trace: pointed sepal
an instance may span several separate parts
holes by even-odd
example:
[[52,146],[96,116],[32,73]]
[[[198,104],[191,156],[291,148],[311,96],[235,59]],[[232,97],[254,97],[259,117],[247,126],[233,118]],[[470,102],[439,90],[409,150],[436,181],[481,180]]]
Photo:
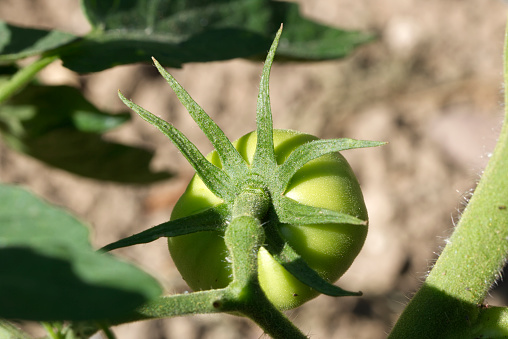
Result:
[[256,171],[265,171],[271,168],[275,169],[276,163],[273,139],[273,125],[270,100],[269,91],[269,83],[270,71],[282,31],[282,25],[277,33],[275,38],[272,44],[263,67],[262,75],[260,83],[257,105],[256,119],[257,125],[257,144],[253,160],[253,169]]
[[320,157],[326,154],[357,148],[375,147],[385,144],[384,142],[371,141],[343,138],[341,139],[325,139],[315,140],[304,144],[295,149],[289,156],[284,163],[277,168],[277,175],[279,182],[283,187],[284,191],[294,174],[303,166],[310,161]]
[[359,225],[366,226],[368,221],[360,219],[354,216],[339,212],[323,208],[320,208],[301,204],[285,196],[280,196],[274,201],[275,207],[279,222],[283,223],[299,225],[336,223],[343,224]]
[[202,212],[185,217],[165,222],[149,229],[119,240],[101,248],[102,251],[109,251],[134,245],[148,243],[163,237],[171,237],[204,231],[216,231],[223,232],[229,220],[230,211],[225,203],[208,209]]
[[318,273],[308,266],[304,259],[292,248],[286,242],[281,251],[274,255],[272,252],[272,255],[276,261],[280,264],[297,279],[308,286],[321,293],[330,296],[338,297],[347,296],[361,296],[363,292],[350,292],[330,283],[321,277]]
[[237,190],[232,180],[225,172],[208,161],[195,145],[191,143],[187,137],[172,125],[136,104],[129,100],[119,91],[118,93],[120,98],[127,106],[138,114],[146,121],[153,125],[166,135],[186,158],[210,191],[220,198],[226,201],[230,201],[234,198],[234,194]]
[[169,84],[177,96],[179,100],[187,110],[193,119],[208,138],[218,154],[223,167],[227,172],[231,170],[240,175],[246,172],[248,167],[245,161],[220,128],[210,117],[194,100],[188,93],[176,80],[173,76],[164,69],[156,59],[152,57],[152,59],[159,72]]

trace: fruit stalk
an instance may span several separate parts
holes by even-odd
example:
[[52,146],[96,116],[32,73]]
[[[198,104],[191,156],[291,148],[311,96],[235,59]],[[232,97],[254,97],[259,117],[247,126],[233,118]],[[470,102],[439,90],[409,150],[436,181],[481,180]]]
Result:
[[233,206],[233,216],[231,224],[227,227],[224,238],[227,247],[231,255],[233,280],[226,289],[233,295],[228,300],[231,304],[224,303],[224,308],[231,308],[255,321],[265,332],[273,338],[308,338],[286,318],[268,299],[262,290],[258,280],[258,250],[264,244],[265,234],[262,224],[264,218],[268,210],[270,200],[268,195],[263,189],[253,188],[246,188],[237,197]]

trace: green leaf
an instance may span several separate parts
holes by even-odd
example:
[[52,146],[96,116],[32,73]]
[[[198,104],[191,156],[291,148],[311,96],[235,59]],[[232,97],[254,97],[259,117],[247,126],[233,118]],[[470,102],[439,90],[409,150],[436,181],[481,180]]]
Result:
[[12,25],[0,20],[0,63],[10,63],[22,58],[40,54],[63,46],[79,38],[71,34],[59,31],[53,30],[52,31],[37,29],[20,27]]
[[108,114],[99,110],[84,98],[77,89],[66,86],[31,86],[9,100],[5,105],[0,106],[0,129],[8,145],[48,164],[82,176],[103,180],[128,183],[145,183],[169,178],[169,173],[152,173],[148,166],[154,154],[146,150],[106,141],[102,138],[101,133],[116,128],[130,119],[129,113],[115,114]]
[[162,237],[170,237],[205,231],[223,231],[228,221],[230,213],[227,204],[220,204],[220,205],[210,208],[202,212],[185,217],[169,221],[153,227],[149,229],[119,240],[102,248],[102,250],[107,251],[129,246],[151,242]]
[[148,168],[154,153],[143,149],[106,141],[98,134],[80,132],[73,129],[60,129],[48,133],[39,138],[28,140],[24,144],[26,153],[50,165],[78,175],[94,179],[121,183],[144,184],[167,179],[172,176],[166,172],[153,172]]
[[374,36],[358,31],[348,31],[329,27],[304,18],[299,13],[299,6],[295,3],[274,1],[270,2],[274,15],[271,21],[273,24],[284,23],[284,37],[280,40],[280,45],[277,51],[277,60],[297,60],[302,61],[339,59],[346,56],[353,52],[359,45],[364,44],[373,40]]
[[42,201],[28,192],[18,187],[6,185],[0,185],[0,263],[0,317],[44,321],[71,320],[97,320],[124,315],[146,302],[160,295],[161,289],[159,285],[152,277],[129,264],[120,261],[109,255],[101,254],[93,250],[88,240],[89,234],[87,228],[79,221],[66,212]]
[[61,52],[64,66],[78,72],[91,72],[100,71],[117,65],[138,62],[147,62],[150,56],[154,56],[166,67],[181,67],[182,63],[224,60],[240,57],[249,58],[262,56],[270,45],[273,37],[281,22],[285,24],[286,37],[278,54],[288,60],[316,60],[340,58],[348,54],[358,45],[369,41],[370,36],[362,33],[345,31],[320,25],[300,16],[298,5],[265,0],[218,0],[214,1],[190,0],[157,1],[141,0],[82,0],[82,8],[93,27],[93,31]]
[[63,127],[71,127],[81,132],[103,133],[117,127],[130,120],[130,114],[126,113],[116,114],[109,114],[101,111],[83,97],[82,93],[78,89],[68,86],[50,86],[32,85],[19,94],[10,99],[6,105],[1,107],[0,119],[12,126],[16,121],[23,124],[22,130],[16,132],[18,136],[33,137],[43,135],[49,131]]

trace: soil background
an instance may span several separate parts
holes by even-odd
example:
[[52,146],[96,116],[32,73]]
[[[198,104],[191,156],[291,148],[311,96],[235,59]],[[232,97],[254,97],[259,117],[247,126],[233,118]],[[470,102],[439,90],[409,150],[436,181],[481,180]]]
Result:
[[[361,253],[351,268],[338,282],[342,288],[364,291],[364,297],[338,299],[322,296],[286,314],[311,338],[385,338],[400,312],[423,280],[452,231],[493,149],[502,121],[502,54],[507,6],[500,0],[384,0],[300,0],[301,11],[307,16],[332,26],[368,31],[379,36],[376,41],[359,49],[347,59],[326,62],[277,64],[273,66],[270,86],[275,128],[295,129],[325,138],[343,137],[389,141],[388,145],[378,148],[344,152],[361,182],[370,218],[369,236]],[[105,136],[125,143],[144,146],[156,150],[153,169],[174,171],[176,178],[148,186],[132,186],[92,181],[46,166],[32,158],[13,152],[0,142],[0,182],[23,185],[53,203],[65,207],[91,225],[93,246],[99,247],[167,220],[175,203],[193,173],[189,165],[164,136],[139,118],[133,116],[133,122]],[[83,90],[87,98],[101,109],[115,112],[126,111],[115,93],[119,88],[137,103],[171,122],[207,153],[212,148],[151,64],[122,66],[99,73],[78,76],[55,62],[40,73],[40,80],[48,84],[69,84]],[[187,65],[170,71],[213,118],[232,140],[255,128],[255,105],[262,64],[238,59],[230,61]],[[138,338],[235,339],[264,337],[262,330],[248,320],[228,315],[201,315],[128,324],[114,329],[119,339]],[[0,0],[0,18],[13,23],[85,34],[90,28],[82,14],[77,0]],[[169,294],[188,290],[167,252],[165,239],[153,243],[116,251],[118,255],[137,264],[158,278]],[[488,300],[489,304],[506,305],[505,289],[501,281]]]

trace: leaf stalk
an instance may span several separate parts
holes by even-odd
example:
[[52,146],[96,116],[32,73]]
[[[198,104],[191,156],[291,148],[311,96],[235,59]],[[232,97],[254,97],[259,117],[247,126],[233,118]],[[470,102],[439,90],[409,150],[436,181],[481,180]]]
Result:
[[60,57],[57,55],[46,55],[29,65],[17,71],[4,85],[0,87],[0,104],[7,100],[15,94],[24,88],[35,76],[39,72],[44,68]]

